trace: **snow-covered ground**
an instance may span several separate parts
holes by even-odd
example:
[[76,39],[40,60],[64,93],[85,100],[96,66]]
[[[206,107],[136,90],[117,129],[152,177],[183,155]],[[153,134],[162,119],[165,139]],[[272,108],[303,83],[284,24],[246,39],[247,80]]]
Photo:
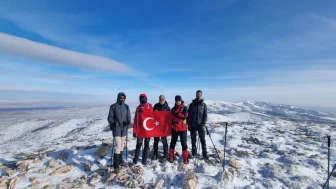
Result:
[[[157,186],[160,182],[163,188],[182,188],[184,173],[188,170],[194,172],[198,178],[197,188],[320,188],[326,179],[327,173],[327,135],[331,135],[332,139],[331,150],[331,167],[336,163],[336,120],[335,115],[307,110],[291,106],[277,105],[266,103],[245,101],[241,102],[206,101],[209,111],[208,125],[212,140],[219,151],[221,159],[216,161],[217,155],[209,136],[205,136],[209,154],[216,164],[209,164],[200,159],[191,159],[189,164],[183,169],[179,163],[162,163],[154,161],[145,166],[139,164],[144,170],[142,177],[144,183]],[[87,107],[18,111],[0,111],[0,118],[0,165],[5,165],[23,158],[29,154],[42,154],[49,151],[48,155],[42,156],[42,162],[29,164],[30,170],[23,174],[18,172],[6,178],[9,179],[20,176],[15,188],[24,188],[31,185],[30,177],[35,177],[39,180],[50,180],[49,186],[56,189],[58,184],[65,184],[64,178],[75,180],[85,175],[89,177],[97,170],[109,164],[110,154],[102,158],[98,158],[94,153],[101,147],[102,141],[111,142],[112,137],[106,120],[109,108],[110,107]],[[47,167],[53,159],[59,162],[59,166],[74,165],[73,169],[69,172],[51,177],[49,172],[37,171]],[[225,128],[223,122],[229,122],[227,137],[226,157],[225,164],[229,179],[222,180],[222,158],[224,147],[224,140]],[[128,135],[129,139],[128,146],[129,153],[127,161],[131,162],[136,140],[132,136],[132,129],[129,129]],[[124,188],[118,184],[110,186],[104,185],[103,178],[94,184],[94,188]],[[59,155],[65,152],[70,156],[64,161],[58,159]],[[239,165],[236,169],[228,164],[230,159],[236,161]],[[92,164],[91,171],[84,171],[85,162]],[[336,188],[336,178],[332,177],[330,183],[331,188]],[[179,142],[175,150],[181,155],[181,147]],[[188,137],[188,146],[191,147],[190,135]],[[0,170],[0,176],[4,176],[5,172]],[[130,112],[134,113],[135,107],[132,107]],[[150,144],[152,150],[153,138]]]

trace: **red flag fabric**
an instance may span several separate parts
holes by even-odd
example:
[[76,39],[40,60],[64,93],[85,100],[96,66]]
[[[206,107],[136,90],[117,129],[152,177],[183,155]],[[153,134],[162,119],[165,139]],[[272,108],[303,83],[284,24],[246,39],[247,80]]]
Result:
[[139,119],[137,131],[136,136],[137,134],[137,138],[163,137],[172,135],[171,134],[172,120],[172,115],[171,111],[158,111],[154,112],[141,112],[139,115]]

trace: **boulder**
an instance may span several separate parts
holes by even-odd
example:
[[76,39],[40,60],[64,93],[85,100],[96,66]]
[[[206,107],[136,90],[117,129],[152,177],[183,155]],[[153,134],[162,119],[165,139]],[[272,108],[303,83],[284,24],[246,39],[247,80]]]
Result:
[[69,166],[62,167],[56,170],[49,174],[51,176],[55,176],[55,175],[67,173],[71,171],[74,166],[75,165],[67,165]]
[[61,161],[66,161],[67,160],[69,156],[69,152],[65,151],[63,151],[58,155],[58,159],[63,160]]
[[101,158],[105,157],[106,155],[110,153],[110,147],[108,146],[102,146],[102,147],[98,149],[95,153],[95,155]]
[[232,157],[229,161],[229,165],[232,167],[237,168],[241,167],[240,166],[239,162],[233,158]]
[[11,189],[14,189],[16,185],[16,184],[19,180],[19,177],[14,177],[16,178],[12,178],[10,181],[8,186],[10,186],[7,188]]
[[183,188],[186,189],[195,189],[197,185],[198,180],[196,175],[194,174],[196,173],[190,172],[186,172],[184,176],[183,183]]

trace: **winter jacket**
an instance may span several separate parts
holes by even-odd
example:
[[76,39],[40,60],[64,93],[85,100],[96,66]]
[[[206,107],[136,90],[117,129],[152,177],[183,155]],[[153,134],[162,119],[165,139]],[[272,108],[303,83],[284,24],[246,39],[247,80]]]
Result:
[[186,120],[188,116],[188,109],[186,105],[185,107],[183,100],[181,105],[176,105],[172,108],[173,120],[173,124],[172,129],[177,132],[182,131],[186,131],[188,128],[188,124],[187,126]]
[[[142,104],[141,104],[137,107],[134,118],[133,129],[133,133],[136,133],[137,131],[137,126],[139,117],[142,112],[153,112],[153,108],[151,104],[147,102],[148,103]],[[141,95],[143,95],[147,98],[148,97],[144,94]]]
[[203,99],[199,101],[196,99],[192,101],[193,102],[189,105],[188,112],[188,125],[192,127],[193,128],[197,128],[201,126],[201,125],[205,125],[207,121],[207,107],[203,100]]
[[117,100],[117,102],[111,105],[110,108],[107,120],[109,121],[110,127],[113,132],[114,136],[126,136],[128,123],[129,125],[131,121],[131,115],[130,110],[128,105],[123,102],[120,101],[120,97],[126,95],[123,93],[118,93]]
[[156,111],[170,111],[170,107],[169,107],[167,102],[165,100],[165,103],[163,105],[159,103],[156,103],[154,106],[153,110]]

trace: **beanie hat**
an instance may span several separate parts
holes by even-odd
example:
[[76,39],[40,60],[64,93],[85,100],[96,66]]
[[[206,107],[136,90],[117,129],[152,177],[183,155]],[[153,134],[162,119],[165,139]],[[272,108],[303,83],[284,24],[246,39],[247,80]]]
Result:
[[176,95],[175,97],[175,101],[182,101],[182,97],[180,95]]
[[164,99],[165,101],[165,96],[164,95],[160,95],[159,98],[159,100]]

